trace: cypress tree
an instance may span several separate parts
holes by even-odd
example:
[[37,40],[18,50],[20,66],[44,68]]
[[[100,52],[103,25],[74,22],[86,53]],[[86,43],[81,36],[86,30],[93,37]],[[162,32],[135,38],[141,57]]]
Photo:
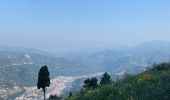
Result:
[[50,86],[50,82],[49,73],[47,65],[43,66],[42,66],[39,71],[38,76],[37,88],[40,89],[41,87],[44,93],[44,100],[45,100],[45,97],[46,87],[49,87]]

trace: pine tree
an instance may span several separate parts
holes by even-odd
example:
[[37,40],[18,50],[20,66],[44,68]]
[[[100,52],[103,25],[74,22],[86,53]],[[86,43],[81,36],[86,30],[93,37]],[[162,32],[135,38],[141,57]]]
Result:
[[91,80],[91,85],[92,89],[99,87],[98,86],[98,79],[95,77],[94,76]]
[[72,97],[72,92],[70,92],[69,97],[69,98]]
[[90,78],[92,79],[89,78],[84,81],[84,83],[83,87],[87,89],[93,89],[98,87],[98,79],[96,77]]
[[105,72],[102,77],[100,81],[100,85],[103,85],[111,83],[111,79],[110,75],[106,72]]
[[47,99],[50,100],[62,100],[62,97],[55,95],[49,95],[51,96]]
[[45,100],[45,97],[46,87],[49,87],[50,85],[50,81],[48,68],[45,64],[45,66],[42,66],[40,69],[39,73],[38,74],[38,78],[37,87],[39,90],[41,87],[44,93],[44,100]]

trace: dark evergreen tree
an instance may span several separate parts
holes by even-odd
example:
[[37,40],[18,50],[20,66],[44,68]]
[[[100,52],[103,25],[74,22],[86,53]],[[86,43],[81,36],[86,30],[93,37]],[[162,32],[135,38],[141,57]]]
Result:
[[72,97],[72,92],[70,92],[69,97],[69,98]]
[[90,89],[91,85],[90,87],[91,80],[89,78],[85,80],[84,83],[83,87],[87,89]]
[[84,83],[83,87],[87,89],[91,89],[92,88],[93,89],[97,87],[98,87],[98,79],[95,77],[94,77],[90,79],[89,78],[84,81]]
[[62,97],[55,95],[50,95],[49,99],[47,100],[61,100],[62,98]]
[[98,79],[95,77],[91,79],[91,86],[93,89],[98,87]]
[[45,66],[42,66],[40,69],[39,73],[38,74],[38,78],[37,87],[39,90],[41,87],[44,93],[44,100],[45,100],[45,97],[46,87],[49,87],[50,85],[50,81],[48,68],[45,64]]
[[103,85],[111,83],[111,77],[106,71],[101,78],[100,83],[100,85]]

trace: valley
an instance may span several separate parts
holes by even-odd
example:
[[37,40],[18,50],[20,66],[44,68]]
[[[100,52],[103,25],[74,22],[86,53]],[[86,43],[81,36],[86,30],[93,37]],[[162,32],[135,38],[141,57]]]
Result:
[[142,72],[152,65],[163,62],[168,62],[170,58],[170,42],[150,42],[148,43],[140,44],[136,46],[132,47],[120,48],[115,48],[113,47],[109,49],[98,52],[92,54],[86,53],[90,55],[81,55],[81,53],[77,56],[73,56],[69,58],[69,55],[60,56],[60,57],[53,54],[38,50],[32,49],[22,48],[18,48],[4,47],[0,49],[0,94],[1,92],[0,98],[5,99],[11,99],[15,98],[18,100],[28,98],[31,100],[34,98],[42,98],[41,90],[37,90],[36,85],[38,72],[41,66],[48,65],[50,73],[51,82],[52,82],[51,86],[47,90],[47,96],[54,94],[64,96],[68,96],[69,92],[73,92],[74,93],[79,92],[82,87],[83,81],[88,77],[97,75],[101,72],[107,72],[111,74],[114,79],[119,78],[115,75],[128,74],[137,74]]

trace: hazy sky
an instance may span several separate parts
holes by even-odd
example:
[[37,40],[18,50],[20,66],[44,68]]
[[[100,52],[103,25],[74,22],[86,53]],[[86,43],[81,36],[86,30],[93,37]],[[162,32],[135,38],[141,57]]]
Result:
[[0,45],[16,46],[23,47],[35,48],[44,50],[49,51],[61,50],[65,49],[69,50],[70,49],[86,47],[99,46],[120,45],[118,44],[132,45],[147,41],[154,40],[170,40],[170,0],[0,0]]

